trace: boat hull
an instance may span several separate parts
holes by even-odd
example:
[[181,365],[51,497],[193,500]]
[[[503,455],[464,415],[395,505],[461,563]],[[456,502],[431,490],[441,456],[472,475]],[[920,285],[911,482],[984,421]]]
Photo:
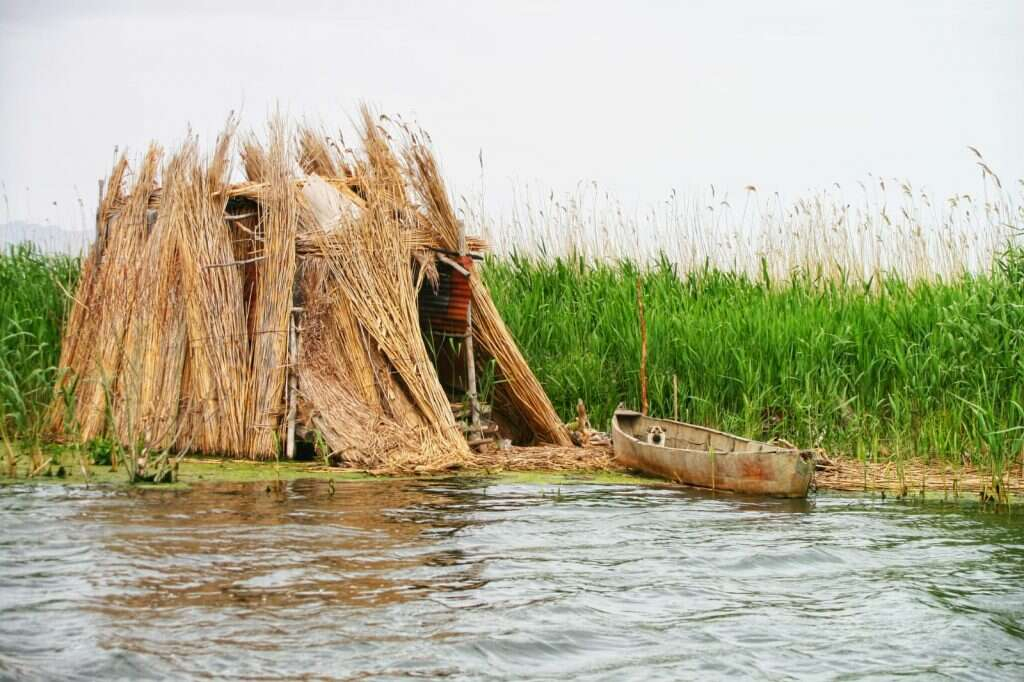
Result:
[[[687,485],[746,494],[782,497],[806,497],[814,472],[814,456],[812,451],[793,449],[741,438],[702,427],[666,420],[654,419],[620,407],[613,417],[612,434],[616,459],[625,466]],[[650,444],[645,439],[648,428],[659,426],[664,432],[665,445]]]

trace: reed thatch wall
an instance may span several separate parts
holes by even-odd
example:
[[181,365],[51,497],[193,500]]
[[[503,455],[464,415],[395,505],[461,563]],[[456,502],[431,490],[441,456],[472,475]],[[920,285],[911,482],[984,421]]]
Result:
[[[96,243],[83,262],[81,280],[66,327],[61,359],[62,374],[51,407],[50,426],[56,436],[86,440],[106,435],[133,447],[195,451],[265,459],[278,455],[289,422],[340,460],[375,470],[431,470],[470,462],[473,456],[454,417],[421,333],[417,303],[418,289],[436,279],[438,254],[460,249],[459,225],[425,136],[362,109],[358,152],[308,127],[291,133],[280,119],[272,122],[265,140],[250,136],[238,144],[232,120],[207,158],[192,135],[168,158],[153,144],[133,174],[124,155],[115,164],[98,207]],[[542,442],[568,446],[568,434],[502,321],[483,282],[471,272],[472,334],[482,356],[494,359],[499,376],[496,398]],[[237,147],[247,181],[231,184],[232,162]],[[469,248],[482,249],[483,241],[469,237]]]

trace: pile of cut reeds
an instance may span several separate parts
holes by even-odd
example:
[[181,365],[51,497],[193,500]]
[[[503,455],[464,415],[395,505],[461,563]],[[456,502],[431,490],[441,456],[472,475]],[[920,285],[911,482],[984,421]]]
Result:
[[815,476],[815,485],[821,489],[852,491],[886,491],[898,497],[928,493],[942,493],[949,498],[968,494],[997,497],[1001,494],[1024,495],[1024,467],[1019,466],[1004,470],[1000,476],[969,463],[956,465],[941,461],[928,463],[918,459],[903,461],[897,460],[869,461],[848,457],[820,458]]
[[594,445],[583,447],[547,446],[515,447],[504,450],[493,448],[488,449],[478,455],[476,466],[494,471],[590,471],[623,472],[627,469],[616,461],[611,445]]
[[[161,167],[162,150],[152,145],[134,175],[124,155],[115,165],[97,214],[97,241],[83,264],[81,283],[65,329],[60,378],[50,411],[49,426],[53,434],[86,439],[108,435],[133,448],[200,452],[265,459],[292,452],[293,433],[314,443],[323,457],[378,471],[430,471],[473,463],[473,456],[457,423],[422,336],[417,302],[420,287],[436,282],[438,258],[460,248],[460,229],[432,154],[408,127],[377,118],[364,108],[361,113],[361,151],[353,151],[308,127],[292,135],[280,119],[271,122],[266,143],[251,135],[239,147],[246,182],[230,184],[236,123],[231,119],[209,158],[203,158],[193,135]],[[501,399],[540,442],[569,445],[568,435],[500,317],[483,282],[472,272],[473,334],[483,351],[478,362],[496,361]],[[478,250],[486,245],[472,237],[461,241]]]

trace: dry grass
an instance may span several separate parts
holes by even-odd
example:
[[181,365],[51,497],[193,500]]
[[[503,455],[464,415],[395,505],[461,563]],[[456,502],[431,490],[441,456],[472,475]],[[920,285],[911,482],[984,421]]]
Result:
[[488,449],[478,455],[476,466],[493,471],[599,471],[620,472],[626,469],[615,461],[611,446],[601,445],[587,447],[557,446],[513,447],[507,450]]
[[815,485],[820,489],[844,491],[884,491],[900,497],[928,492],[941,492],[951,497],[969,494],[997,498],[1001,494],[1024,495],[1024,465],[1005,471],[1001,478],[994,478],[991,470],[979,468],[969,463],[955,466],[945,462],[926,462],[922,460],[888,461],[871,462],[849,457],[820,457],[815,475]]
[[963,274],[987,271],[998,254],[1024,229],[1024,179],[1004,184],[974,149],[966,162],[979,164],[979,184],[970,191],[940,197],[905,180],[870,176],[848,188],[835,184],[827,189],[789,199],[749,186],[739,193],[723,192],[715,187],[678,193],[673,189],[665,199],[648,207],[630,208],[594,184],[580,185],[575,192],[562,195],[516,186],[510,211],[496,220],[482,213],[477,202],[467,200],[462,207],[472,230],[488,238],[500,256],[515,254],[546,259],[579,257],[588,262],[612,262],[627,260],[643,264],[664,259],[683,274],[707,269],[781,281],[797,271],[863,283],[881,275],[896,275],[907,281],[953,279]]

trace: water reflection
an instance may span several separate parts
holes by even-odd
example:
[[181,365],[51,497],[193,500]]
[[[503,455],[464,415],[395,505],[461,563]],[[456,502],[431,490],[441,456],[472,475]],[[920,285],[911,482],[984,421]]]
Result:
[[504,485],[485,480],[344,483],[332,491],[324,482],[298,481],[268,490],[265,484],[210,484],[187,491],[122,492],[58,488],[0,490],[0,677],[325,677],[428,675],[519,678],[535,676],[616,677],[889,675],[893,673],[1018,676],[1024,635],[1024,529],[1018,519],[823,495],[811,501],[754,499],[667,487]]
[[[98,589],[114,580],[117,586],[97,609],[102,614],[127,620],[146,617],[146,608],[258,606],[263,609],[296,608],[308,603],[331,603],[341,606],[378,606],[418,598],[444,585],[420,584],[408,579],[421,566],[456,567],[462,552],[440,548],[432,536],[457,532],[472,521],[454,512],[467,503],[457,489],[435,491],[369,484],[346,484],[333,494],[323,482],[295,481],[267,491],[267,484],[213,485],[198,494],[191,492],[146,493],[134,496],[131,504],[107,505],[95,511],[94,519],[112,529],[103,542],[118,561],[102,574],[93,577]],[[448,573],[446,584],[471,588],[478,583],[471,564]]]

